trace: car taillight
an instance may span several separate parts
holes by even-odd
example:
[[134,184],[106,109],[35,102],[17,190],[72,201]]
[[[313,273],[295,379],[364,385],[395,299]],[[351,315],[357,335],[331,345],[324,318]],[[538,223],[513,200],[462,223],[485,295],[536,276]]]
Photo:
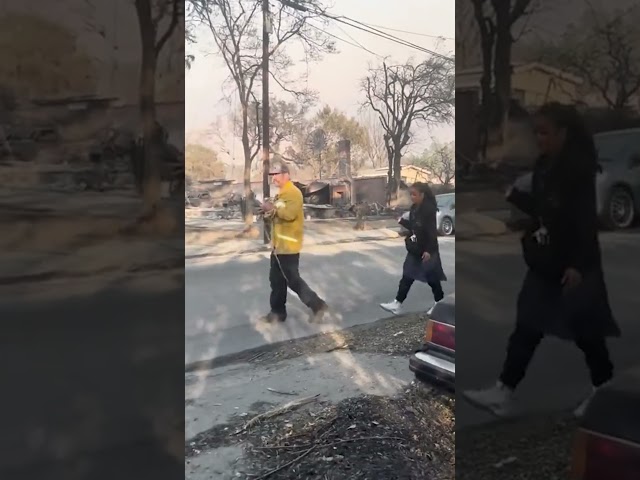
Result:
[[425,339],[426,343],[431,343],[455,351],[455,328],[454,326],[438,322],[433,320],[428,320]]
[[637,480],[640,476],[640,445],[625,441],[595,434],[581,429],[577,434],[574,445],[572,463],[571,480]]

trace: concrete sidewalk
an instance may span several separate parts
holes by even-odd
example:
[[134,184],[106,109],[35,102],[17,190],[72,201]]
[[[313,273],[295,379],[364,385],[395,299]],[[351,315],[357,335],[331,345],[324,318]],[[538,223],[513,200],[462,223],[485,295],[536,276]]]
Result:
[[[191,259],[209,257],[247,254],[268,251],[270,247],[264,244],[262,234],[256,239],[235,238],[236,233],[241,231],[242,224],[235,222],[213,222],[209,220],[200,220],[196,222],[187,222],[185,237],[185,259]],[[399,228],[396,219],[377,219],[368,221],[365,230],[354,230],[355,221],[347,220],[314,220],[306,223],[304,243],[305,247],[380,240],[399,239]]]
[[[123,195],[119,206],[113,197],[105,201],[103,210],[96,209],[94,204],[88,202],[85,206],[85,211],[81,211],[77,196],[69,199],[69,204],[55,205],[55,209],[37,209],[32,205],[5,205],[0,214],[11,227],[4,230],[0,243],[3,253],[0,263],[0,285],[6,287],[33,282],[78,278],[96,277],[106,274],[117,274],[163,270],[180,267],[183,261],[182,219],[176,216],[170,204],[152,222],[136,223],[137,210],[131,210],[136,200]],[[85,195],[84,200],[92,199],[97,202],[97,198]]]
[[18,250],[5,252],[0,263],[0,287],[5,294],[29,289],[30,284],[34,292],[42,288],[43,282],[53,282],[74,283],[89,288],[98,289],[102,286],[117,284],[132,276],[145,276],[152,273],[167,277],[169,271],[178,271],[184,268],[182,245],[165,241],[145,239],[115,239],[79,247],[74,250],[45,251],[41,250]]
[[[212,245],[185,245],[185,259],[195,259],[197,258],[257,253],[269,251],[271,247],[264,244],[262,238],[256,240],[240,239],[235,239],[232,241],[225,241]],[[323,233],[314,232],[305,234],[304,244],[305,248],[316,246],[361,242],[387,240],[400,238],[397,230],[385,228],[367,231],[354,231]]]

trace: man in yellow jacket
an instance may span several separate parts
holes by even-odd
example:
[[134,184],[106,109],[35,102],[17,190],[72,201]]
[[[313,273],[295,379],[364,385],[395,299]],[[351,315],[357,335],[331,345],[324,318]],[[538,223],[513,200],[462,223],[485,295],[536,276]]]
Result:
[[285,164],[280,162],[274,162],[269,173],[273,183],[280,189],[273,202],[264,202],[263,207],[266,216],[270,218],[272,250],[269,277],[271,288],[270,304],[271,308],[270,313],[263,319],[270,322],[275,321],[285,322],[287,316],[286,305],[288,287],[295,292],[306,306],[310,308],[313,313],[311,320],[321,320],[328,308],[326,303],[313,291],[301,277],[299,271],[300,254],[303,246],[304,224],[303,195],[291,180],[289,167]]

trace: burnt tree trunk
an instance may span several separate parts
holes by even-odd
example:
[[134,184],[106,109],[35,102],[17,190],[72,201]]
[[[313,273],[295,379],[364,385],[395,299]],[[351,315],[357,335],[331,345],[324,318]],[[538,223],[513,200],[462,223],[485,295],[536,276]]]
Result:
[[390,154],[390,167],[392,171],[392,180],[390,183],[390,203],[392,202],[396,203],[399,198],[401,181],[401,157],[400,138],[392,139],[393,145]]
[[397,200],[399,197],[401,181],[401,157],[400,148],[395,149],[393,161],[394,169],[395,199]]
[[511,30],[513,23],[521,16],[525,14],[525,9],[529,2],[520,2],[512,8],[511,2],[493,1],[495,13],[495,42],[494,65],[495,91],[495,114],[494,118],[500,142],[504,141],[509,118],[509,113],[511,101],[512,79],[512,48],[514,40]]
[[489,17],[485,16],[483,9],[484,2],[480,0],[474,1],[474,10],[476,22],[478,24],[481,37],[481,43],[482,63],[483,67],[480,81],[481,89],[481,98],[478,128],[479,152],[482,159],[486,159],[489,137],[489,129],[492,122],[493,95],[492,88],[495,35],[495,25],[493,20]]
[[142,147],[143,165],[143,176],[142,185],[144,208],[144,214],[151,215],[156,211],[161,198],[161,184],[159,160],[155,143],[156,117],[155,96],[157,61],[156,36],[156,28],[153,22],[150,0],[136,0],[135,4],[139,23],[142,49],[142,58],[140,74],[139,97],[139,105],[143,131]]
[[249,136],[248,117],[249,113],[247,104],[242,104],[242,140],[244,160],[243,185],[243,189],[244,195],[242,208],[243,218],[245,225],[245,231],[251,230],[254,222],[254,195],[251,186],[251,176],[252,156]]
[[504,140],[504,130],[507,125],[510,101],[511,97],[511,77],[512,73],[511,62],[511,55],[512,39],[509,27],[499,27],[496,38],[494,70],[495,76],[495,88],[496,92],[495,101],[495,124],[502,131],[501,139]]

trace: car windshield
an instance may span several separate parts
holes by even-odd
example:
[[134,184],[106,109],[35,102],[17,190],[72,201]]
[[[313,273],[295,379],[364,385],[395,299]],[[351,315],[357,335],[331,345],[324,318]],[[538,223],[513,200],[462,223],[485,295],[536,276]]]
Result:
[[594,139],[600,162],[608,162],[628,159],[633,152],[638,149],[640,134],[637,132],[627,132],[629,133],[596,135]]

